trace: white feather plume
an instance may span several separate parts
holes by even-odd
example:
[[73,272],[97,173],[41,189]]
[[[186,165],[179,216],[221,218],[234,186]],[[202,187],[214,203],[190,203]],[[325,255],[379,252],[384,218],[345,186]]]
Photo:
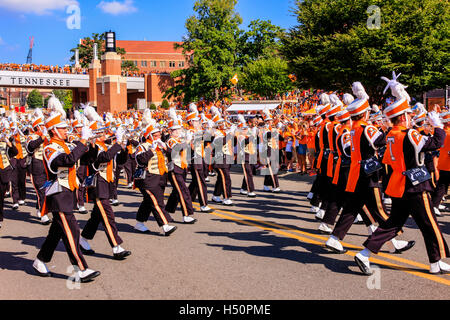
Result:
[[177,116],[175,108],[170,108],[169,111],[169,116],[172,120],[176,121],[178,120],[178,116]]
[[142,126],[145,127],[146,127],[151,124],[152,117],[150,109],[149,110],[148,108],[144,110],[142,121]]
[[401,73],[397,75],[394,71],[392,74],[393,79],[391,80],[385,77],[381,77],[381,79],[387,81],[387,85],[383,93],[384,95],[390,87],[392,95],[393,96],[398,100],[405,99],[409,102],[408,103],[412,100],[411,99],[409,95],[406,91],[407,86],[405,86],[397,81],[401,74]]
[[53,93],[48,101],[48,109],[53,113],[59,113],[61,116],[61,120],[66,120],[67,116],[65,111],[61,103],[57,97],[56,97]]
[[217,115],[215,114],[220,113],[218,108],[216,106],[212,106],[210,109],[210,113],[213,115]]
[[75,110],[74,112],[74,116],[75,120],[78,120],[81,124],[82,122],[82,116],[79,110]]
[[340,100],[336,94],[332,94],[329,96],[331,103],[335,106],[343,106],[343,104],[341,100]]
[[198,109],[196,104],[192,103],[189,105],[189,108],[190,112],[194,113],[192,112],[194,112],[198,113]]
[[354,82],[352,86],[352,90],[354,95],[360,100],[369,99],[369,97],[366,92],[365,89],[361,83],[362,82]]
[[381,111],[380,110],[379,108],[375,103],[372,107],[372,111],[373,113],[377,113]]
[[320,97],[321,103],[322,105],[326,105],[331,103],[331,101],[329,95],[325,93],[322,93]]
[[244,116],[241,114],[239,114],[238,117],[238,121],[244,125],[246,125],[246,122]]
[[88,105],[84,110],[84,113],[87,119],[92,122],[94,121],[103,122],[103,120],[95,110],[94,108]]
[[344,94],[343,98],[344,104],[348,106],[349,105],[356,99],[350,94],[346,93],[347,94]]

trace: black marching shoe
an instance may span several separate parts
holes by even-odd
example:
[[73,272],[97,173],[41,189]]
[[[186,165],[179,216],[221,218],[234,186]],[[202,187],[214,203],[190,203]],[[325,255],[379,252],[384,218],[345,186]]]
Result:
[[123,252],[115,254],[114,255],[114,259],[117,260],[122,261],[120,260],[125,260],[126,258],[127,257],[131,255],[131,252],[129,251],[123,251]]
[[394,255],[395,254],[400,254],[407,251],[412,248],[413,248],[416,243],[415,241],[409,241],[407,245],[404,247],[400,249],[395,249]]

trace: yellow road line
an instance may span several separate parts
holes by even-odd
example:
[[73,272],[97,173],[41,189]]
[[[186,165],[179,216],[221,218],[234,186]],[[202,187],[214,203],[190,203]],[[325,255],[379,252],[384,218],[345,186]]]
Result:
[[[324,243],[314,240],[282,231],[278,229],[267,227],[254,223],[231,217],[223,214],[230,214],[237,217],[240,216],[240,217],[264,224],[268,225],[272,225],[278,228],[281,228],[324,240],[328,240],[326,238],[305,232],[304,232],[268,222],[261,221],[253,218],[227,211],[220,210],[213,208],[216,211],[211,213],[210,214],[237,222],[256,227],[263,230],[272,232],[300,240],[300,241],[324,247]],[[428,272],[427,270],[421,271],[409,270],[402,266],[376,258],[371,257],[371,262],[381,265],[390,267],[416,276],[439,283],[450,286],[450,280],[434,275],[423,272]],[[390,256],[390,255],[382,254],[384,255],[377,255],[392,259],[395,258],[404,263],[416,266],[419,265],[424,266],[424,265],[405,259]],[[353,257],[357,254],[350,251],[345,254]],[[349,245],[349,246],[357,248],[357,246]],[[222,214],[216,212],[218,212],[224,213]]]

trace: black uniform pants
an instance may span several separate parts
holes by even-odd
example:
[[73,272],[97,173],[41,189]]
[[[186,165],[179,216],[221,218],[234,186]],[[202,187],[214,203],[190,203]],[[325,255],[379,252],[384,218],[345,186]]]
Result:
[[440,178],[436,185],[436,189],[435,190],[432,194],[432,204],[434,208],[438,208],[442,201],[443,197],[447,194],[448,188],[450,181],[450,172],[448,171],[440,171]]
[[377,223],[382,227],[389,218],[384,203],[383,204],[380,188],[370,187],[368,188],[361,188],[353,193],[346,192],[345,201],[345,205],[338,221],[334,229],[332,234],[341,240],[343,240],[348,231],[353,224],[357,215],[360,214],[367,226]]
[[449,257],[449,250],[446,242],[441,232],[435,215],[432,209],[430,196],[425,192],[406,195],[402,198],[392,198],[392,207],[390,217],[383,226],[378,228],[368,239],[363,245],[373,253],[378,253],[383,245],[397,236],[402,233],[402,228],[410,214],[413,218],[420,230],[424,239],[430,263],[435,263],[444,258]]
[[43,210],[45,199],[45,190],[41,189],[43,187],[47,180],[47,178],[46,174],[36,175],[38,174],[32,174],[31,177],[31,181],[36,192],[37,197],[36,208],[40,210],[41,211],[41,215],[43,215],[42,208]]
[[110,243],[111,247],[115,247],[123,243],[123,241],[120,237],[118,233],[118,229],[115,222],[115,217],[114,212],[110,204],[109,199],[96,199],[92,213],[90,218],[84,228],[81,234],[85,239],[89,240],[93,239],[98,229],[100,223],[102,223],[109,243]]
[[133,178],[135,173],[137,164],[135,159],[130,156],[130,154],[128,154],[126,163],[123,165],[123,169],[124,169],[126,174],[127,184],[129,184],[133,182]]
[[151,190],[147,189],[139,189],[144,198],[138,210],[136,218],[137,221],[143,223],[147,221],[149,217],[150,213],[152,213],[159,227],[166,225],[173,221],[171,217],[165,209],[164,202],[164,192],[159,188],[155,188]]
[[246,164],[242,164],[244,177],[242,183],[242,185],[241,189],[243,190],[247,190],[247,192],[251,193],[255,191],[255,188],[253,178],[253,172],[255,169],[255,165],[248,163],[244,163]]
[[270,174],[266,175],[265,174],[264,185],[265,186],[276,188],[280,188],[279,187],[278,175],[273,172],[273,169],[271,164],[270,161],[269,162],[267,165],[267,171],[268,169],[269,173]]
[[9,183],[1,183],[0,181],[0,222],[2,222],[4,217],[4,205],[5,195],[9,187]]
[[50,227],[48,235],[37,256],[37,258],[45,263],[50,262],[53,256],[55,250],[61,239],[62,239],[72,265],[77,266],[82,271],[86,270],[88,266],[80,249],[79,238],[80,240],[80,229],[77,221],[73,213],[69,213],[53,212],[53,221]]
[[19,200],[25,201],[26,197],[26,178],[27,170],[25,166],[26,159],[16,159],[16,165],[11,176],[12,192],[13,203],[17,204]]
[[165,210],[170,213],[174,213],[179,203],[181,203],[181,207],[183,216],[189,216],[194,214],[191,196],[188,188],[186,185],[186,181],[187,171],[182,174],[177,173],[173,172],[169,172],[169,180],[171,184],[173,189],[166,204]]
[[228,165],[219,167],[216,167],[215,170],[217,173],[217,178],[215,186],[213,195],[217,197],[223,196],[226,199],[231,199],[232,197],[232,184],[230,176],[230,166]]
[[201,206],[204,207],[208,205],[208,201],[207,197],[208,195],[207,191],[207,187],[205,179],[205,174],[203,169],[203,165],[199,166],[191,165],[190,170],[192,178],[192,182],[189,186],[189,190],[192,202],[196,200],[198,194],[199,200]]
[[87,189],[82,186],[87,176],[87,166],[85,165],[80,165],[77,170],[77,176],[80,182],[80,184],[79,188],[77,192],[77,200],[78,204],[80,207],[85,205],[86,190]]

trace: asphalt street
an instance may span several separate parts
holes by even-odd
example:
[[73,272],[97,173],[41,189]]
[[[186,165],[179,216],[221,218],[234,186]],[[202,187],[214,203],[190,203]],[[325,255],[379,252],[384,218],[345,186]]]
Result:
[[[377,267],[374,277],[363,276],[353,259],[367,236],[366,226],[353,225],[344,241],[349,253],[342,255],[333,254],[323,247],[328,237],[317,231],[319,224],[309,211],[310,205],[306,198],[314,178],[293,173],[282,175],[280,181],[282,192],[278,194],[262,192],[263,177],[255,177],[258,197],[253,199],[238,194],[243,176],[241,172],[232,172],[234,207],[210,204],[216,211],[210,214],[196,212],[197,223],[193,225],[182,224],[182,215],[179,208],[173,216],[178,230],[169,237],[165,237],[153,218],[146,224],[152,232],[144,234],[134,231],[136,212],[142,200],[140,193],[121,186],[119,192],[120,206],[114,208],[120,235],[124,241],[123,247],[133,253],[126,261],[115,261],[103,230],[99,230],[91,245],[96,252],[95,256],[86,257],[89,267],[101,271],[101,276],[91,283],[79,284],[69,281],[73,273],[62,241],[48,266],[55,276],[51,278],[40,278],[34,274],[32,264],[48,232],[48,226],[42,226],[34,214],[35,194],[29,182],[27,203],[17,213],[11,210],[11,198],[7,199],[5,207],[5,220],[0,231],[0,300],[50,299],[65,300],[117,299],[122,300],[341,300],[401,300],[405,299],[450,300],[450,275],[429,275],[429,266],[423,239],[414,221],[409,219],[400,240],[416,240],[416,247],[401,255],[391,254],[385,251],[373,257],[372,261]],[[446,241],[450,241],[450,214],[438,219]],[[82,229],[90,215],[76,214]],[[216,178],[212,177],[208,188],[210,200]],[[170,185],[166,190],[167,195],[171,190]]]

